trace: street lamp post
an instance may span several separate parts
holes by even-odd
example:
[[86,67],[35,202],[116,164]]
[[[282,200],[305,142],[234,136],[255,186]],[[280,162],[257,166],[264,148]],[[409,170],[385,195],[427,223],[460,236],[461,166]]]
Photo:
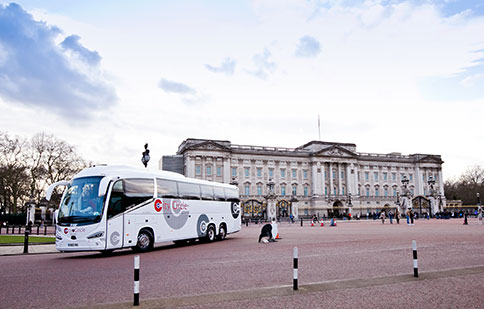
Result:
[[264,197],[267,201],[267,215],[270,220],[276,216],[276,212],[274,200],[275,198],[274,188],[275,184],[271,177],[270,179],[269,177],[267,184],[268,194]]
[[147,142],[144,146],[145,150],[146,151],[142,152],[142,156],[141,160],[146,169],[147,167],[147,165],[150,159],[149,151],[148,147],[148,143]]

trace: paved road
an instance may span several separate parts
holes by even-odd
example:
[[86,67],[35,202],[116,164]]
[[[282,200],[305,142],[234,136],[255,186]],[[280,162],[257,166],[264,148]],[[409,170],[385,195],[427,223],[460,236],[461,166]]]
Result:
[[[141,254],[141,307],[171,307],[204,308],[208,306],[216,308],[233,307],[237,308],[326,307],[362,307],[366,308],[407,307],[482,308],[484,303],[484,227],[471,220],[470,226],[462,226],[462,220],[418,220],[415,226],[382,224],[378,221],[342,223],[337,227],[316,227],[282,224],[279,228],[282,239],[276,243],[263,244],[256,243],[260,226],[252,225],[222,242],[176,247],[167,243],[148,253]],[[1,308],[103,306],[110,307],[131,306],[133,286],[133,252],[124,249],[107,258],[95,253],[83,253],[7,256],[0,257]],[[292,252],[294,245],[299,248],[299,268],[301,291],[292,293]],[[421,277],[413,279],[411,243],[414,238],[417,242]]]

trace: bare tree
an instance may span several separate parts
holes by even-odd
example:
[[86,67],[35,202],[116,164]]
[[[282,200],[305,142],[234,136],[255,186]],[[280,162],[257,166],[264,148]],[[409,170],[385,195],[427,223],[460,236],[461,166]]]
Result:
[[468,168],[457,180],[450,180],[445,182],[445,193],[447,199],[458,199],[462,200],[464,204],[469,205],[475,205],[477,202],[477,193],[480,193],[480,197],[484,196],[484,169],[477,165]]
[[58,139],[52,135],[48,135],[44,133],[37,133],[31,140],[29,146],[28,159],[31,178],[31,193],[37,200],[41,199],[48,185],[58,181],[70,178],[86,166],[85,162],[77,152],[76,148],[62,140]]
[[[42,133],[37,134],[28,142],[24,139],[18,137],[12,138],[6,133],[0,132],[0,200],[5,208],[9,209],[10,213],[16,213],[20,205],[24,205],[27,200],[33,199],[37,202],[40,202],[44,195],[47,187],[51,184],[57,181],[70,178],[87,165],[78,153],[75,147],[53,136]],[[58,200],[59,196],[54,196],[53,202]]]
[[28,179],[27,168],[25,161],[24,149],[26,144],[25,140],[16,137],[14,138],[10,138],[7,133],[0,132],[0,178],[1,192],[3,203],[10,213],[14,213],[17,212],[17,208],[26,201],[28,193]]

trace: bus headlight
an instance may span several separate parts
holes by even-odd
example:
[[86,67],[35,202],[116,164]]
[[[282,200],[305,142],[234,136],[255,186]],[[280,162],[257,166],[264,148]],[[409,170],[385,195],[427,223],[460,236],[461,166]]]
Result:
[[56,232],[56,239],[58,240],[62,240],[62,237],[58,234]]
[[100,231],[98,232],[97,232],[88,236],[87,235],[87,239],[92,239],[102,237],[104,235],[104,231]]

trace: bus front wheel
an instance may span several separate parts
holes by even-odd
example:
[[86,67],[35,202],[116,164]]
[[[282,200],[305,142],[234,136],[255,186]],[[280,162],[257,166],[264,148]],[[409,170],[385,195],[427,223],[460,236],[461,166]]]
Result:
[[147,251],[153,248],[153,236],[151,232],[147,230],[141,230],[137,238],[137,243],[135,247],[134,248],[136,251],[143,252]]

